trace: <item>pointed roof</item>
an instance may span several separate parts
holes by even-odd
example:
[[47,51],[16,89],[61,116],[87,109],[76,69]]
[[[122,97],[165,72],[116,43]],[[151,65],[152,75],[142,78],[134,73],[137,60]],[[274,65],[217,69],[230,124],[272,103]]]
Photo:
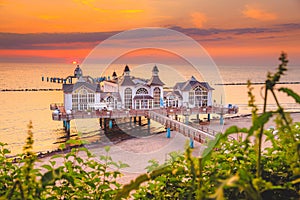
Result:
[[123,76],[123,77],[120,83],[120,86],[134,86],[135,85],[130,76]]
[[158,73],[159,71],[157,66],[155,65],[152,70],[152,76],[150,80],[148,81],[148,85],[161,86],[165,85],[160,79],[158,75]]
[[160,79],[158,76],[152,76],[148,83],[148,85],[153,86],[161,86],[165,85]]
[[158,73],[159,71],[157,66],[155,65],[152,70],[152,72],[154,72]]
[[127,64],[124,69],[124,72],[130,72],[130,70]]
[[74,77],[78,78],[82,76],[83,74],[82,70],[79,66],[78,64],[74,71]]

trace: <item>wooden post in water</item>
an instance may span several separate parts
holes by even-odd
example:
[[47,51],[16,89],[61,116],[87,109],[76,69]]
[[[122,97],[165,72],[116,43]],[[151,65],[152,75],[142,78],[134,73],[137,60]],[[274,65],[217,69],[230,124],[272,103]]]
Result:
[[100,129],[101,127],[102,129],[102,122],[103,124],[102,120],[103,122],[102,118],[99,118]]
[[107,119],[108,118],[104,118],[104,125],[103,126],[105,131],[106,131]]
[[141,125],[141,116],[139,116],[139,122],[138,123],[140,127]]

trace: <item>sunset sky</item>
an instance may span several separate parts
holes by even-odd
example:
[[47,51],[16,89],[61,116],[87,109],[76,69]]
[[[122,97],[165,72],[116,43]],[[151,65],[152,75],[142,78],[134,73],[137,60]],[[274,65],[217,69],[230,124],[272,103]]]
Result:
[[0,62],[55,62],[70,63],[74,60],[82,61],[97,44],[115,34],[127,30],[145,27],[158,27],[169,28],[183,33],[191,37],[204,47],[218,65],[266,65],[277,64],[277,58],[282,51],[287,51],[289,58],[290,64],[300,66],[300,0],[294,0],[279,1],[267,0],[184,0],[173,1],[167,0],[82,0],[53,0],[49,1],[35,0],[0,0]]

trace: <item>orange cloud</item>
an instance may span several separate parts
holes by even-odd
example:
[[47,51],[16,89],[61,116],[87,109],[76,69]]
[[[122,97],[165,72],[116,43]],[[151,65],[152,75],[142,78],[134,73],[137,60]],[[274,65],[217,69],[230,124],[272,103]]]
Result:
[[244,10],[242,12],[245,17],[254,19],[262,21],[268,21],[277,19],[277,15],[273,13],[269,12],[266,11],[261,9],[252,7],[253,6],[246,5]]
[[65,50],[0,50],[1,59],[2,58],[9,58],[14,59],[23,58],[21,59],[29,58],[33,60],[39,58],[39,60],[46,59],[55,61],[59,61],[63,60],[69,63],[75,59],[80,60],[82,60],[87,56],[91,49],[76,49],[72,50],[69,49]]
[[61,18],[59,16],[45,15],[40,15],[39,18],[45,20],[55,20]]
[[195,12],[191,14],[192,20],[193,25],[198,28],[202,28],[204,23],[207,21],[207,18],[205,14],[199,12]]
[[136,13],[145,12],[143,10],[139,9],[134,9],[136,10],[132,9],[134,10],[121,10],[122,13]]

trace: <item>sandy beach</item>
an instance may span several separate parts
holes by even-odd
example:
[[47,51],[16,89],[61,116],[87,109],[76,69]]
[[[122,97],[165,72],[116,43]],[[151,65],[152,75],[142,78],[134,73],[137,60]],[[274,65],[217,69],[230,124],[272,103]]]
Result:
[[[114,161],[120,161],[129,164],[130,167],[120,170],[125,175],[119,179],[119,183],[127,183],[131,180],[137,177],[138,175],[147,171],[146,168],[149,164],[148,161],[152,159],[156,160],[161,164],[168,159],[169,153],[175,151],[180,152],[184,152],[185,145],[189,145],[189,138],[185,137],[181,134],[175,131],[171,131],[171,138],[167,138],[165,133],[161,133],[139,138],[133,138],[114,143],[111,142],[100,145],[89,145],[85,146],[97,157],[94,158],[100,162],[99,157],[100,155],[104,155],[105,151],[103,147],[108,145],[111,147],[109,154]],[[239,117],[229,118],[225,119],[225,123],[221,130],[225,131],[229,127],[235,125],[242,128],[243,127],[250,128],[252,121],[251,116],[244,117]],[[205,146],[197,142],[194,142],[193,156],[197,156],[200,155],[205,147]],[[291,118],[292,116],[294,122],[300,122],[300,113],[291,113]],[[211,120],[211,128],[216,127],[220,128],[219,124],[219,120]],[[40,166],[48,162],[50,158],[49,156],[41,159]],[[276,124],[271,120],[266,124],[265,128],[268,128]],[[64,161],[61,159],[56,159],[58,166]],[[265,143],[264,146],[267,146],[271,144]],[[82,152],[81,156],[84,158],[85,156]],[[231,135],[236,138],[236,135]]]

